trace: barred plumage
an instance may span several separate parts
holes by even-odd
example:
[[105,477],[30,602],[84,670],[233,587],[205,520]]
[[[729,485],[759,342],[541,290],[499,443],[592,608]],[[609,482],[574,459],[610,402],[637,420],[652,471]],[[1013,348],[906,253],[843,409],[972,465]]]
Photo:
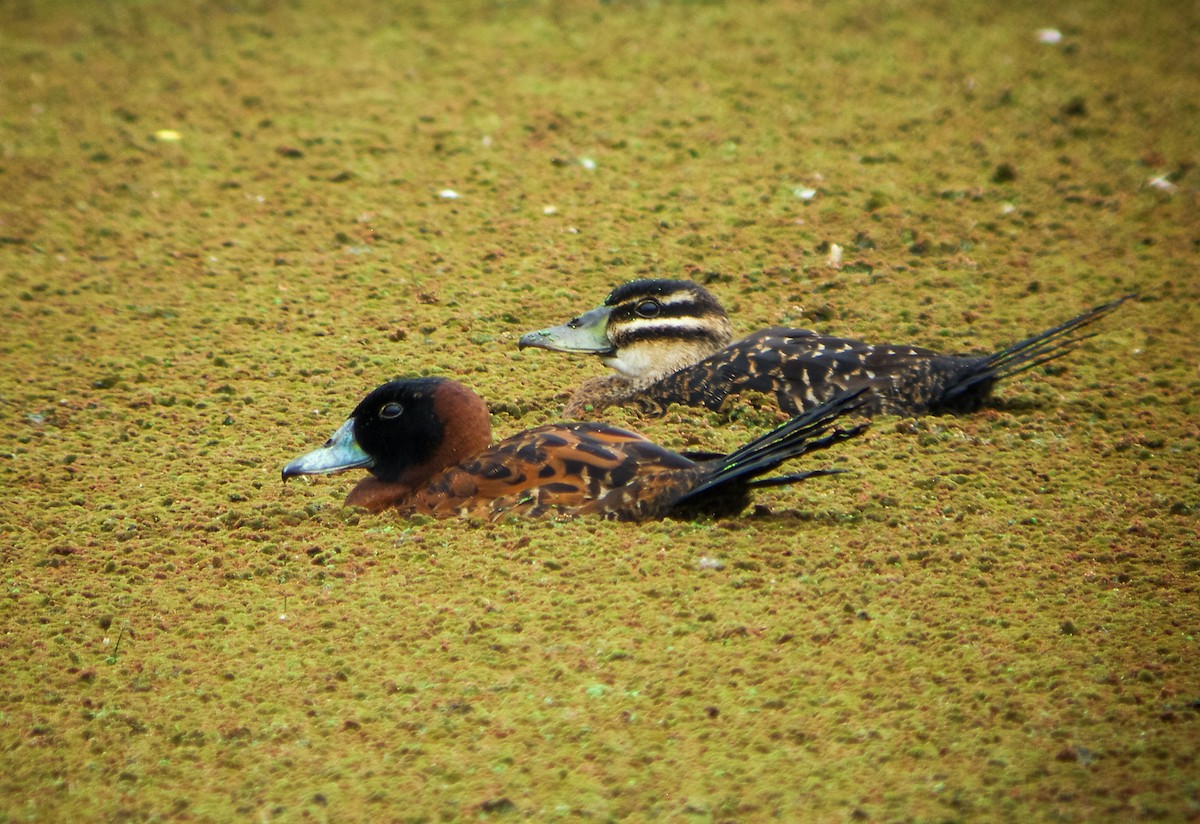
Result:
[[507,515],[592,515],[618,520],[641,520],[698,514],[733,514],[747,507],[751,488],[792,483],[838,470],[818,469],[778,476],[763,477],[787,461],[857,436],[865,426],[835,429],[833,422],[861,405],[854,393],[843,394],[725,456],[697,458],[675,453],[638,434],[600,423],[561,423],[537,427],[492,444],[487,408],[475,393],[456,381],[437,378],[395,380],[372,391],[323,447],[291,461],[283,470],[283,480],[299,475],[324,474],[362,467],[372,473],[352,490],[345,502],[374,511],[394,509],[402,514],[447,517],[463,515],[492,519]]
[[720,409],[729,397],[748,390],[772,396],[783,411],[793,415],[811,409],[842,392],[863,390],[863,414],[913,414],[975,411],[986,401],[997,381],[1066,355],[1089,335],[1075,333],[1119,307],[1130,295],[1095,308],[1052,328],[988,355],[954,355],[912,346],[886,344],[874,345],[806,330],[779,327],[762,330],[731,344],[729,316],[711,293],[693,281],[637,280],[614,289],[603,305],[560,326],[526,334],[519,346],[595,355],[619,373],[587,380],[574,393],[564,412],[569,418],[593,414],[611,405],[628,406],[648,415],[661,415],[671,403]]

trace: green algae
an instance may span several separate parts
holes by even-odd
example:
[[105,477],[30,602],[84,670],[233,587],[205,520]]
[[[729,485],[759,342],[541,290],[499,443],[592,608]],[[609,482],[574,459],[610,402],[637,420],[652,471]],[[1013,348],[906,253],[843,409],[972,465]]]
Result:
[[[0,12],[0,305],[6,330],[0,384],[5,684],[0,690],[1,816],[13,820],[602,818],[783,819],[1186,819],[1197,815],[1197,462],[1195,101],[1200,98],[1194,7],[1151,16],[1112,2],[982,10],[974,4],[458,4],[342,7],[265,3],[236,6],[17,4]],[[394,374],[455,374],[490,399],[502,435],[553,419],[570,386],[599,371],[598,364],[514,349],[518,335],[593,305],[618,281],[645,275],[701,278],[727,303],[741,332],[779,322],[959,351],[996,348],[1127,291],[1141,292],[1060,368],[1009,381],[991,407],[969,418],[879,419],[864,438],[818,457],[853,473],[767,493],[743,518],[701,523],[436,523],[343,511],[346,477],[280,486],[281,463],[325,438],[365,391]],[[749,398],[722,417],[677,410],[658,422],[611,415],[675,447],[732,448],[775,419]],[[1062,29],[1062,45],[1036,42],[1043,26]]]

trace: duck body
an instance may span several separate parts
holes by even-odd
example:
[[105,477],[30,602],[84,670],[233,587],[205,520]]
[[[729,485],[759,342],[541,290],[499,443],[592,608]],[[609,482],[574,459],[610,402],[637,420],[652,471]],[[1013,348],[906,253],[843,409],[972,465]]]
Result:
[[615,288],[603,305],[562,325],[524,335],[519,346],[595,355],[617,372],[585,381],[573,394],[564,412],[569,417],[585,416],[613,405],[628,406],[648,415],[662,415],[672,403],[719,410],[733,394],[753,391],[773,397],[783,412],[799,415],[845,392],[862,391],[862,415],[974,412],[984,404],[998,381],[1068,354],[1086,336],[1076,332],[1112,311],[1130,296],[1095,308],[1068,321],[990,354],[956,356],[914,346],[868,343],[795,328],[773,327],[732,343],[728,316],[717,300],[704,287],[688,281],[640,280]]
[[672,516],[733,514],[747,507],[751,488],[791,483],[834,471],[821,469],[774,477],[762,477],[786,461],[856,436],[864,428],[831,429],[836,418],[858,407],[853,394],[840,397],[729,454],[717,457],[684,455],[667,449],[638,434],[600,423],[577,422],[543,425],[492,444],[486,405],[474,392],[456,381],[434,378],[393,380],[370,393],[324,446],[285,465],[282,478],[363,468],[372,473],[351,491],[345,503],[377,512],[392,508],[404,515],[425,515],[442,518],[464,515],[491,519],[506,515],[594,515],[617,520],[642,520]]

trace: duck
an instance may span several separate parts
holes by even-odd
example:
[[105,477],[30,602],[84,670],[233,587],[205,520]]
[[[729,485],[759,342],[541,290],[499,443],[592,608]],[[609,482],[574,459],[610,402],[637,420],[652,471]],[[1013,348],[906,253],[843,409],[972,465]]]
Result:
[[813,409],[844,391],[863,390],[860,415],[912,415],[973,412],[984,406],[997,382],[1066,355],[1091,334],[1076,334],[1135,296],[1131,294],[1087,311],[1072,319],[989,354],[947,354],[915,346],[868,343],[797,328],[771,327],[734,341],[729,315],[714,295],[700,284],[688,280],[638,279],[616,287],[601,305],[563,324],[525,334],[519,339],[518,347],[596,356],[616,373],[587,379],[573,392],[563,412],[566,417],[586,418],[611,406],[627,407],[647,417],[664,415],[672,403],[718,411],[737,393],[756,392],[773,398],[782,412],[792,416]]
[[821,468],[770,476],[785,462],[859,436],[868,423],[834,428],[834,421],[859,409],[859,393],[842,394],[729,453],[676,453],[637,433],[599,422],[552,423],[532,428],[493,443],[488,407],[478,394],[459,381],[445,377],[404,377],[389,381],[367,394],[324,445],[285,464],[282,479],[363,469],[369,473],[350,492],[344,502],[376,513],[394,509],[404,516],[467,517],[496,520],[504,516],[594,516],[623,521],[734,515],[748,507],[752,489],[797,483],[814,476],[837,474],[844,470]]

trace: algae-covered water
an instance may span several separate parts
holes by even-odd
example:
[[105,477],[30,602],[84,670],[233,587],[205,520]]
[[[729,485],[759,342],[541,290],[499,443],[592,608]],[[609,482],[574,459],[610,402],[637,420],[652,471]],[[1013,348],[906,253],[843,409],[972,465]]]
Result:
[[[263,3],[7,3],[0,7],[0,515],[4,678],[0,690],[0,820],[807,820],[1196,820],[1200,815],[1198,328],[1200,17],[1195,4],[892,2]],[[1139,292],[1069,359],[1002,384],[993,405],[972,417],[878,418],[867,436],[811,459],[851,472],[761,494],[744,516],[715,522],[428,522],[342,509],[352,476],[280,484],[281,465],[327,438],[364,393],[395,374],[452,374],[490,400],[498,435],[554,420],[569,390],[601,365],[515,346],[518,336],[596,305],[614,284],[646,275],[702,279],[727,304],[740,334],[775,323],[954,351],[994,349],[1128,292]],[[681,410],[647,423],[615,409],[609,418],[676,447],[733,448],[775,420],[745,401],[720,415]]]

